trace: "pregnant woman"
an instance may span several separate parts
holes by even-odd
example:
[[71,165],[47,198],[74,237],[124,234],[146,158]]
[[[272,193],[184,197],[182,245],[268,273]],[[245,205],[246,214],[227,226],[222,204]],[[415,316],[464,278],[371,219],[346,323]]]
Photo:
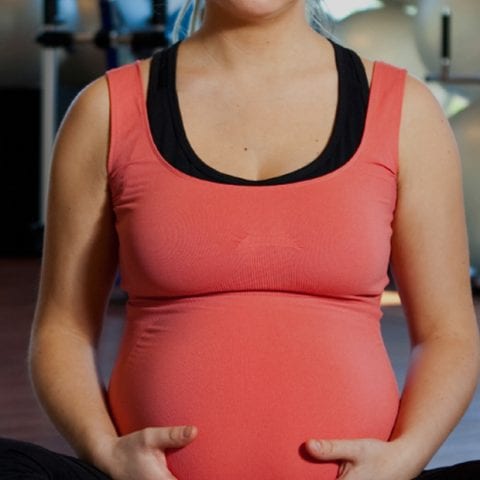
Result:
[[[53,162],[41,280],[30,350],[31,376],[41,403],[80,457],[76,459],[5,439],[0,445],[9,478],[110,478],[117,480],[407,480],[414,478],[480,478],[477,462],[421,473],[466,409],[476,385],[479,362],[478,334],[469,281],[469,262],[458,152],[448,122],[426,86],[396,66],[363,58],[313,29],[304,12],[320,5],[299,0],[206,0],[202,23],[191,35],[146,59],[114,69],[85,88],[70,107],[58,135]],[[405,388],[400,393],[380,334],[380,300],[387,283],[390,262],[408,321],[413,348]],[[117,266],[127,298],[125,331],[106,392],[96,373],[95,348]],[[13,476],[25,468],[33,475]]]

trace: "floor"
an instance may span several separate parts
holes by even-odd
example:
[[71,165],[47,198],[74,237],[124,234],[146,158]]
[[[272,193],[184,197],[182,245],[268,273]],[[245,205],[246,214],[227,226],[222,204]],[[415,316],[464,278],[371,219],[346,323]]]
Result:
[[[0,357],[0,435],[38,443],[46,447],[65,453],[73,453],[69,446],[57,432],[38,405],[30,387],[26,361],[26,353],[29,331],[34,309],[40,269],[40,260],[36,258],[20,258],[14,259],[0,258]],[[473,401],[463,419],[430,463],[429,468],[480,458],[480,390],[478,390]],[[398,303],[396,292],[389,292],[382,306],[384,316],[382,321],[384,337],[400,386],[403,382],[409,349],[408,340],[402,308]],[[107,313],[99,350],[99,365],[103,381],[107,381],[115,357],[117,345],[121,334],[123,321],[123,297],[114,291]],[[475,299],[477,318],[480,318],[480,299],[477,295]]]

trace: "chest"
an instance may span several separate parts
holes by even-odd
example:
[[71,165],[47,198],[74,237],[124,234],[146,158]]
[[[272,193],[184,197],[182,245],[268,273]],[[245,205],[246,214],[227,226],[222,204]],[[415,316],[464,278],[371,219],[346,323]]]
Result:
[[358,155],[354,162],[329,175],[309,181],[271,187],[244,187],[218,184],[173,174],[160,163],[144,161],[129,164],[114,200],[120,246],[120,261],[125,290],[143,295],[188,296],[223,291],[255,290],[302,291],[317,295],[372,295],[381,293],[386,281],[386,272],[390,250],[391,223],[395,204],[395,177],[385,169]]
[[[185,133],[190,146],[202,161],[220,172],[252,180],[260,180],[282,175],[298,169],[316,159],[327,145],[336,120],[338,90],[335,77],[327,75],[316,83],[310,74],[273,81],[268,86],[263,82],[252,81],[251,85],[240,87],[234,85],[220,86],[218,80],[194,80],[188,75],[182,76],[177,85],[177,104]],[[316,87],[318,82],[322,89]]]

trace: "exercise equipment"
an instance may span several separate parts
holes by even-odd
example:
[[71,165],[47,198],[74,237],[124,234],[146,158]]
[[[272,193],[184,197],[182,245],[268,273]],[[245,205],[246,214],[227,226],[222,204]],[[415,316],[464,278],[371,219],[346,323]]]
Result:
[[477,40],[478,30],[478,20],[480,16],[480,2],[476,0],[419,0],[414,32],[420,55],[430,71],[436,73],[429,76],[428,80],[442,81],[448,88],[462,94],[472,100],[480,97],[480,88],[473,85],[480,82],[480,45]]
[[0,87],[33,87],[38,88],[40,84],[40,47],[33,42],[33,38],[38,26],[38,19],[41,15],[41,7],[40,2],[33,0],[1,0],[1,14],[0,43],[3,47],[0,51]]
[[[141,31],[151,28],[151,18],[156,13],[152,11],[152,2],[148,0],[117,0],[113,1],[107,0],[96,1],[88,0],[68,0],[72,5],[67,9],[62,4],[62,10],[66,10],[68,21],[66,25],[70,31],[76,32],[77,36],[90,32],[97,32],[102,28],[106,31],[115,31],[118,35],[134,31]],[[106,67],[110,68],[116,65],[128,63],[139,57],[148,55],[148,51],[144,52],[133,52],[128,43],[122,43],[99,50],[94,42],[79,42],[69,51],[62,50],[59,54],[59,83],[77,90],[102,74]],[[162,10],[157,6],[157,16]]]
[[[427,67],[420,57],[414,37],[414,18],[407,14],[403,6],[396,2],[377,9],[361,11],[353,14],[338,23],[334,31],[335,36],[346,46],[351,48],[365,58],[380,60],[405,68],[412,74],[421,78],[425,77],[428,71]],[[448,105],[451,100],[452,94],[439,84],[432,84],[431,88],[438,101],[444,106]]]
[[[41,134],[42,144],[41,164],[40,213],[37,228],[42,228],[45,222],[50,169],[51,165],[52,148],[57,125],[55,110],[57,100],[58,78],[58,56],[60,51],[70,52],[79,45],[86,44],[93,45],[107,52],[104,68],[110,68],[116,65],[116,54],[115,49],[120,45],[128,45],[133,53],[166,46],[167,42],[165,35],[165,23],[166,17],[165,2],[152,0],[150,4],[151,15],[149,28],[136,31],[118,31],[119,24],[115,17],[118,7],[115,0],[100,0],[97,4],[101,18],[100,27],[97,31],[77,32],[71,30],[62,20],[60,13],[60,3],[56,0],[45,0],[43,6],[43,27],[36,40],[42,46],[41,69],[42,101],[41,105],[42,115],[42,130]],[[87,5],[91,8],[93,2],[90,1]]]
[[[58,52],[58,70],[59,84],[76,91],[102,74],[106,68],[111,68],[119,64],[118,60],[120,47],[107,46],[103,49],[98,48],[94,42],[80,42],[67,49],[63,49]],[[80,35],[90,31],[98,32],[101,28],[107,31],[117,31],[122,28],[118,16],[116,3],[103,0],[94,1],[88,0],[76,0],[69,12],[70,23],[64,26],[70,31]],[[62,98],[62,91],[58,94]]]
[[423,75],[427,70],[418,53],[413,37],[414,22],[412,17],[406,15],[401,6],[392,4],[377,9],[358,12],[346,18],[336,26],[334,33],[345,45],[353,49],[362,56],[372,59],[382,60],[400,67],[406,68],[411,72],[417,75]]

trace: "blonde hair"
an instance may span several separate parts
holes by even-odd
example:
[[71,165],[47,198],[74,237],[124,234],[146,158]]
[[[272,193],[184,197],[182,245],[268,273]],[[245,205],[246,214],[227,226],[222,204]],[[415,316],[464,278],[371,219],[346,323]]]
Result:
[[[184,38],[190,35],[200,27],[204,8],[205,0],[185,0],[183,5],[179,11],[174,23],[172,35],[172,43],[176,43],[180,38],[180,33],[185,33]],[[307,19],[314,30],[327,37],[331,37],[332,22],[327,13],[324,4],[324,0],[305,0],[305,14]],[[187,11],[192,3],[193,4],[187,30],[185,31],[182,27]]]

